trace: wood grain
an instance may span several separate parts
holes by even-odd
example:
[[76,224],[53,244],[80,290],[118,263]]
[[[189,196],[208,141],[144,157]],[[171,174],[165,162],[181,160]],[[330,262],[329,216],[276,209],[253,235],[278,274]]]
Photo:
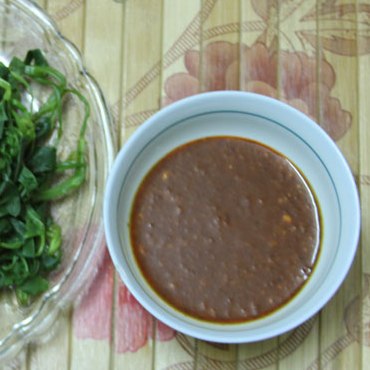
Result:
[[[357,341],[343,341],[347,334],[347,328],[345,324],[345,313],[352,300],[361,293],[361,270],[360,255],[359,253],[345,282],[338,293],[322,311],[320,318],[320,349],[321,353],[320,362],[321,366],[330,369],[346,369],[350,367],[359,368],[361,349]],[[328,18],[336,10],[328,8],[325,17],[320,16],[320,6],[325,2],[319,2],[317,7],[318,19],[318,28],[317,35],[318,45],[316,53],[320,57],[324,55],[327,61],[333,66],[336,76],[336,82],[333,88],[333,95],[339,98],[343,108],[350,112],[352,117],[351,128],[338,144],[349,162],[354,174],[358,173],[358,117],[357,113],[358,89],[357,85],[358,79],[357,62],[356,58],[346,58],[341,55],[341,45],[337,44],[337,52],[329,53],[324,44],[328,29]],[[333,17],[330,27],[336,29],[345,29],[348,25],[346,17]],[[325,104],[319,104],[319,120],[324,120]],[[358,306],[352,314],[360,320],[360,311]],[[317,93],[320,100],[324,94],[321,84],[321,89]],[[344,6],[345,2],[337,1],[335,6],[339,7]],[[319,69],[323,66],[321,62]],[[321,79],[326,78],[320,75]]]
[[[366,369],[370,361],[370,229],[368,226],[370,222],[370,187],[368,181],[360,181],[360,193],[362,213],[362,229],[360,254],[362,275],[361,284],[362,291],[360,295],[359,304],[360,318],[358,324],[357,339],[361,346],[359,357],[356,361],[360,369]],[[370,133],[370,126],[368,120],[370,112],[370,105],[368,99],[368,82],[370,74],[370,55],[365,55],[356,58],[358,65],[358,100],[359,134],[359,166],[360,178],[367,179],[370,172],[370,147],[369,143]],[[367,44],[365,39],[358,39],[358,47],[361,51]],[[370,1],[366,1],[365,4],[370,7]],[[360,30],[360,26],[357,22],[358,33]],[[359,11],[359,4],[357,10]]]
[[237,345],[211,344],[178,334],[163,326],[142,309],[114,274],[112,265],[107,259],[105,272],[104,289],[111,289],[111,299],[103,310],[112,310],[101,315],[108,318],[108,334],[94,337],[81,336],[73,323],[79,313],[77,308],[59,319],[59,327],[52,339],[45,344],[33,344],[23,352],[13,367],[20,370],[71,369],[179,370],[310,369],[367,369],[370,362],[370,207],[370,131],[368,121],[370,106],[367,101],[370,71],[369,0],[142,0],[43,0],[38,2],[56,21],[62,33],[81,50],[87,68],[100,84],[114,119],[116,144],[118,149],[142,122],[162,107],[183,97],[207,90],[222,89],[236,89],[254,91],[281,99],[310,115],[334,138],[348,161],[359,185],[362,209],[362,231],[360,248],[353,266],[341,289],[318,315],[294,330],[279,337],[257,343]]

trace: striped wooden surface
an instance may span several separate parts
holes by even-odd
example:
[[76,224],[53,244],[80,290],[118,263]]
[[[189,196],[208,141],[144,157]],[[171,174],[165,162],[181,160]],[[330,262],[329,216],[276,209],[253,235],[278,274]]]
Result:
[[370,0],[88,0],[40,0],[39,4],[54,18],[64,35],[76,44],[82,52],[87,68],[98,81],[109,103],[115,122],[116,142],[119,147],[141,123],[162,107],[183,97],[207,90],[234,89],[254,91],[281,99],[313,117],[337,143],[349,162],[357,181],[361,198],[363,223],[361,239],[355,263],[341,289],[319,314],[289,333],[263,342],[241,345],[209,344],[177,333],[151,317],[135,300],[120,281],[113,268],[108,253],[96,279],[80,305],[72,309],[59,319],[53,338],[45,343],[31,345],[18,359],[11,369],[33,370],[70,369],[180,370],[309,369],[370,369],[370,124],[369,84],[370,78]]

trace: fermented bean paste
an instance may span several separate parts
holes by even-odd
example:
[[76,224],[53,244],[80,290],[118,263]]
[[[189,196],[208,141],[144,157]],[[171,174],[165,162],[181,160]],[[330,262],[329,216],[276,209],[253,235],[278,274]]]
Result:
[[195,318],[215,322],[241,322],[261,317],[279,308],[291,299],[302,287],[311,274],[318,255],[320,240],[319,214],[314,197],[304,178],[286,157],[259,143],[237,137],[211,137],[190,142],[174,150],[159,161],[148,173],[141,184],[135,197],[132,210],[130,228],[132,248],[140,270],[154,291],[174,308]]

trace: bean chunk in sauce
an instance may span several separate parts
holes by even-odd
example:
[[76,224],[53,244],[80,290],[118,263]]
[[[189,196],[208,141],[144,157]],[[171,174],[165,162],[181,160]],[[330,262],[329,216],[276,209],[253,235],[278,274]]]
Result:
[[133,251],[142,274],[157,294],[178,310],[199,319],[216,322],[239,322],[251,320],[268,314],[288,302],[303,286],[312,272],[318,255],[320,238],[319,212],[309,187],[300,173],[287,158],[257,142],[235,137],[214,137],[194,141],[176,149],[159,161],[146,176],[140,186],[133,203],[130,228]]

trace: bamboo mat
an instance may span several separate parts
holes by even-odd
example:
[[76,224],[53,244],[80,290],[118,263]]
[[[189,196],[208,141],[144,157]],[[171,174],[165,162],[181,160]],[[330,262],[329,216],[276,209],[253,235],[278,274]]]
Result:
[[152,318],[134,299],[120,281],[107,254],[102,268],[83,302],[59,319],[53,338],[45,343],[31,345],[20,357],[12,369],[36,370],[67,369],[181,370],[308,369],[370,369],[370,144],[370,105],[368,100],[370,68],[370,1],[320,0],[45,0],[38,3],[55,19],[63,34],[81,50],[88,70],[98,81],[110,106],[115,123],[116,141],[119,148],[135,129],[162,106],[197,92],[221,89],[236,89],[252,91],[282,99],[314,118],[335,140],[347,159],[357,180],[361,198],[363,223],[359,249],[353,266],[341,289],[319,314],[289,333],[263,342],[240,345],[225,345],[202,342],[178,333]]

